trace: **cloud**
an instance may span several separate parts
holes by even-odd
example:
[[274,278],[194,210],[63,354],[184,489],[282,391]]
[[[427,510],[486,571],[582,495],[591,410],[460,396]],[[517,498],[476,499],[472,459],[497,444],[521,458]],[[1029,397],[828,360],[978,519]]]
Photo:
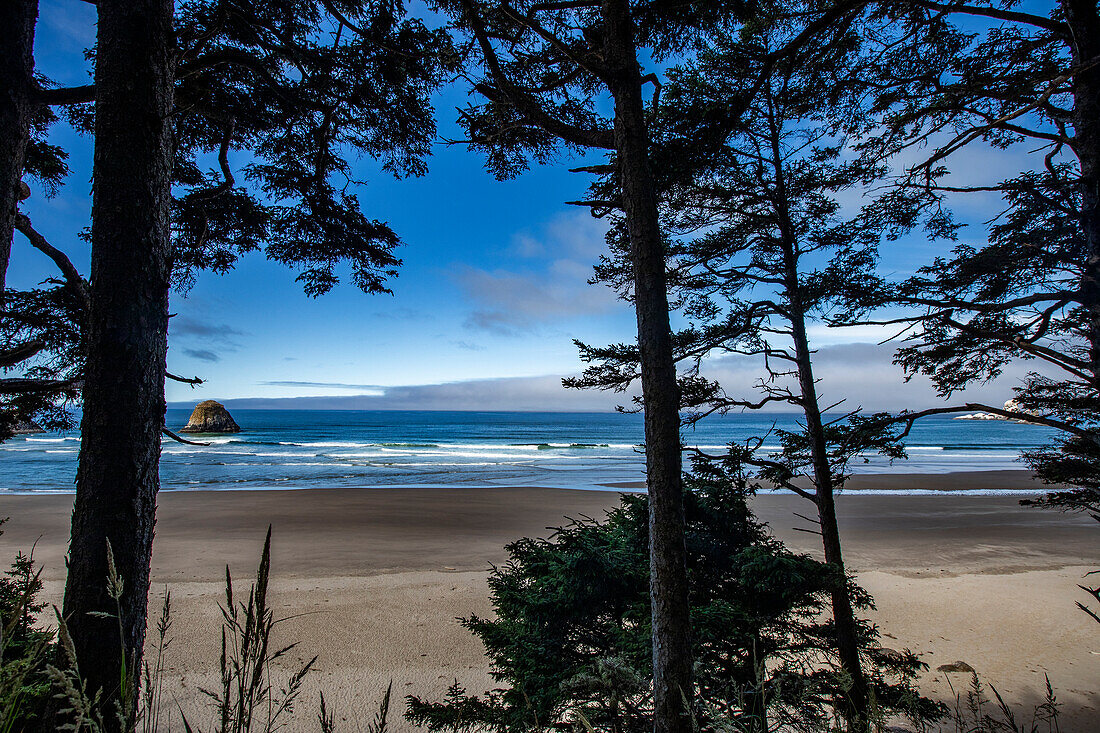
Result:
[[[460,411],[603,412],[613,411],[616,405],[631,403],[631,393],[624,394],[584,390],[566,390],[561,383],[562,375],[461,381],[441,384],[378,387],[377,394],[306,396],[287,398],[243,398],[222,400],[228,407],[244,409],[332,409]],[[326,383],[297,383],[305,385],[320,385]]]
[[[1009,364],[1000,377],[992,382],[975,384],[945,400],[937,394],[930,380],[919,375],[906,382],[901,368],[892,362],[896,344],[851,343],[826,346],[816,351],[814,369],[820,401],[824,405],[843,401],[843,409],[863,408],[868,411],[898,411],[904,409],[916,410],[958,404],[969,401],[999,405],[1013,396],[1012,390],[1035,365],[1022,362]],[[752,394],[753,387],[767,375],[758,359],[739,356],[727,356],[705,362],[701,370],[704,375],[722,383],[730,393]],[[787,380],[788,385],[794,387],[793,380]]]
[[[562,375],[461,381],[438,384],[387,386],[318,382],[267,382],[263,384],[292,387],[343,389],[360,389],[369,394],[304,396],[288,398],[257,398],[226,400],[226,405],[257,409],[351,409],[410,410],[594,412],[609,412],[619,405],[629,405],[638,388],[622,393],[589,390],[568,390],[561,386]],[[1012,396],[1012,389],[1032,366],[1025,363],[1010,364],[1002,377],[992,383],[976,385],[945,402],[925,377],[916,377],[906,384],[902,370],[892,363],[893,346],[858,343],[823,347],[816,353],[815,368],[821,402],[825,405],[843,401],[843,409],[863,408],[868,411],[914,410],[972,401],[1000,404]],[[730,394],[751,397],[757,394],[754,386],[766,375],[759,358],[728,356],[704,362],[703,375],[720,380]],[[790,412],[796,408],[784,406],[770,410],[774,412]]]
[[546,255],[546,249],[542,242],[526,233],[522,233],[514,236],[512,246],[512,252],[521,257],[530,258],[542,256]]
[[830,327],[823,324],[810,324],[807,328],[807,332],[812,348],[817,348],[858,343],[866,345],[876,344],[896,336],[902,327],[895,325],[860,325],[845,327]]
[[[268,381],[260,384],[308,390],[355,391],[359,394],[325,394],[280,398],[243,398],[223,400],[227,406],[248,409],[304,409],[559,412],[611,412],[619,405],[630,405],[638,387],[625,393],[566,389],[561,385],[562,375],[458,381],[438,384],[388,386],[331,382],[297,381]],[[893,346],[857,343],[822,347],[817,353],[814,366],[822,405],[843,402],[841,409],[863,408],[868,411],[916,410],[971,401],[998,405],[1013,396],[1012,389],[1033,365],[1027,363],[1010,364],[1000,378],[989,384],[978,384],[946,401],[938,396],[928,379],[919,376],[906,383],[901,369],[892,363]],[[766,374],[758,358],[727,356],[704,361],[702,374],[720,381],[731,395],[757,397],[755,386]],[[792,412],[794,407],[776,405],[770,412]]]
[[509,254],[519,259],[515,267],[487,269],[464,265],[455,268],[451,277],[475,308],[467,316],[465,326],[470,329],[509,336],[537,330],[542,327],[566,319],[605,313],[617,307],[618,301],[611,290],[602,286],[588,284],[594,262],[604,249],[605,224],[579,212],[557,217],[534,233],[525,231],[515,237]]
[[248,334],[229,325],[184,315],[178,315],[171,318],[169,322],[170,337],[175,341],[180,341],[185,345],[181,352],[186,356],[209,363],[215,363],[221,360],[220,352],[231,352],[239,349],[239,339]]
[[335,382],[300,381],[296,380],[279,380],[277,381],[265,381],[258,383],[265,386],[317,388],[349,389],[354,390],[366,390],[370,392],[376,392],[385,389],[377,385],[345,383]]
[[590,266],[571,260],[556,260],[543,272],[518,272],[503,270],[490,271],[464,266],[455,275],[455,279],[469,299],[481,306],[469,314],[465,325],[470,328],[509,335],[572,317],[594,315],[612,310],[617,302],[614,293],[607,288],[586,284],[591,272]]
[[518,237],[515,249],[528,258],[546,255],[541,261],[513,269],[486,270],[468,265],[459,266],[451,277],[475,307],[465,319],[466,328],[513,336],[570,318],[602,314],[621,306],[613,291],[604,286],[588,284],[594,262],[604,247],[604,225],[593,226],[591,216],[557,218],[541,231],[537,240],[528,233]]
[[212,351],[201,349],[184,349],[183,352],[186,355],[199,360],[213,363],[220,361],[220,356]]
[[451,340],[449,343],[461,349],[471,351],[486,351],[488,348],[482,345],[462,340]]
[[169,329],[172,336],[190,339],[198,339],[230,345],[236,345],[238,339],[249,334],[226,324],[220,324],[183,315],[179,315],[171,318]]
[[587,262],[594,261],[606,248],[607,223],[583,211],[578,210],[558,214],[534,232],[530,230],[522,231],[514,235],[510,252],[519,256],[528,258],[545,257],[577,259]]

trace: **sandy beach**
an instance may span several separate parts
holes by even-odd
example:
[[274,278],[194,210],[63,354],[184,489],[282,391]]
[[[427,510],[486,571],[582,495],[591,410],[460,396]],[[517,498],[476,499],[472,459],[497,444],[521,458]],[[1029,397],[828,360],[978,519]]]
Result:
[[[280,616],[297,616],[278,627],[279,642],[301,642],[293,654],[302,660],[319,654],[317,668],[299,705],[293,730],[316,730],[317,691],[323,689],[349,730],[373,711],[390,679],[398,699],[409,693],[438,695],[456,678],[474,692],[493,686],[478,641],[458,625],[457,616],[490,613],[486,582],[488,565],[505,560],[504,544],[521,536],[545,536],[568,516],[600,516],[618,500],[614,492],[519,488],[465,489],[448,488],[164,493],[160,498],[150,606],[155,613],[166,586],[172,591],[174,622],[169,656],[170,698],[205,729],[209,713],[199,687],[213,683],[219,647],[219,610],[226,562],[243,585],[254,569],[268,522],[273,525],[273,601]],[[949,700],[948,676],[935,668],[962,659],[1011,701],[1028,706],[1037,700],[1048,673],[1064,708],[1062,731],[1092,731],[1100,718],[1100,636],[1095,623],[1074,608],[1083,574],[1100,565],[1100,531],[1090,519],[1018,507],[1016,497],[862,495],[856,490],[839,498],[839,514],[849,564],[878,603],[872,617],[882,631],[884,646],[916,650],[930,667],[921,684],[926,693]],[[11,516],[0,543],[4,558],[37,542],[35,557],[44,567],[47,601],[60,602],[72,497],[67,495],[0,497],[0,516]],[[795,529],[807,525],[792,514],[813,508],[789,494],[755,498],[754,509],[788,545],[814,554],[816,537]],[[407,730],[396,703],[393,730]],[[950,675],[956,688],[967,685],[967,675]],[[920,484],[942,484],[950,479],[925,477]],[[876,487],[891,488],[882,476]]]

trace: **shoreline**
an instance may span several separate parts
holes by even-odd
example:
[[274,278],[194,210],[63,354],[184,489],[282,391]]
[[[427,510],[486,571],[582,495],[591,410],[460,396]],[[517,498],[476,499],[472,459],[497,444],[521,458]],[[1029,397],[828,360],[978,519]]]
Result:
[[[986,496],[1030,496],[1064,488],[1058,485],[1045,484],[1034,477],[1030,471],[1013,469],[931,473],[869,473],[851,475],[839,495]],[[339,487],[340,490],[359,491],[375,490],[518,489],[557,491],[614,492],[643,492],[646,488],[646,481],[625,481],[593,484],[585,487],[574,487],[543,485],[495,486],[440,484],[389,484],[364,487]],[[159,494],[292,492],[330,490],[330,487],[310,487],[276,482],[271,484],[249,488],[237,488],[230,484],[225,488],[161,488]],[[66,496],[76,493],[74,489],[48,489],[24,491],[0,489],[0,498],[8,496]],[[786,495],[791,493],[783,489],[762,489],[759,495]],[[798,480],[798,486],[809,487],[808,480]]]
[[[390,679],[399,702],[407,693],[439,698],[456,679],[473,693],[494,688],[479,642],[460,625],[458,617],[491,614],[487,583],[489,565],[506,562],[505,544],[524,536],[547,536],[568,517],[599,517],[617,503],[617,492],[520,488],[336,489],[166,492],[159,498],[149,615],[155,619],[166,587],[171,590],[174,620],[169,654],[167,699],[203,728],[209,713],[199,687],[217,686],[220,613],[227,563],[238,586],[248,588],[268,524],[273,524],[271,602],[277,617],[295,617],[278,627],[277,643],[301,642],[283,668],[318,654],[318,672],[308,679],[293,731],[314,726],[319,691],[349,721],[371,718]],[[1093,621],[1074,607],[1084,574],[1100,565],[1100,528],[1090,518],[1022,507],[1010,497],[862,495],[853,491],[837,496],[838,514],[849,567],[877,602],[869,617],[883,631],[882,646],[913,649],[929,667],[919,681],[924,694],[950,701],[948,677],[936,668],[962,659],[1019,709],[1039,702],[1047,673],[1064,707],[1062,731],[1085,731],[1100,715],[1100,640]],[[0,539],[0,556],[6,560],[36,544],[35,559],[43,565],[44,601],[60,603],[73,495],[0,495],[0,517],[11,516]],[[751,500],[754,511],[792,550],[819,555],[819,541],[793,512],[805,513],[810,503],[792,494],[763,494]],[[397,704],[391,714],[394,733],[410,731]],[[968,675],[954,674],[950,681],[956,691],[969,685]]]
[[[958,495],[964,492],[1010,492],[1023,495],[1059,490],[1062,486],[1046,484],[1035,478],[1031,471],[1016,469],[997,470],[957,471],[937,473],[903,472],[893,473],[856,473],[849,477],[842,491],[850,495],[911,491],[929,492],[933,495]],[[600,485],[614,489],[645,490],[645,481],[631,482],[615,482]],[[795,482],[801,487],[809,487],[808,480],[803,479]]]

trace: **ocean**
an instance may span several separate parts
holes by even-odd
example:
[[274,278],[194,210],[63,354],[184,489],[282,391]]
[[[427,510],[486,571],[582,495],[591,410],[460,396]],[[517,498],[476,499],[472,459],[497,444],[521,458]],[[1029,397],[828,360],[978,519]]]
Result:
[[[513,486],[601,489],[611,483],[643,480],[642,416],[611,413],[555,413],[232,410],[242,433],[196,438],[212,442],[210,446],[191,446],[164,439],[161,467],[162,489],[174,491],[189,490],[302,489],[326,487]],[[907,440],[908,460],[891,462],[875,454],[852,465],[855,473],[934,473],[1023,468],[1017,460],[1021,451],[1047,443],[1053,431],[1042,427],[999,421],[975,421],[933,417],[918,421]],[[72,492],[80,441],[77,433],[19,436],[0,445],[0,491],[16,493]],[[767,433],[772,427],[796,429],[796,415],[736,414],[710,417],[684,433],[685,444],[716,452],[728,443]],[[187,423],[190,410],[168,409],[167,424],[175,430]],[[775,442],[766,440],[764,451]]]

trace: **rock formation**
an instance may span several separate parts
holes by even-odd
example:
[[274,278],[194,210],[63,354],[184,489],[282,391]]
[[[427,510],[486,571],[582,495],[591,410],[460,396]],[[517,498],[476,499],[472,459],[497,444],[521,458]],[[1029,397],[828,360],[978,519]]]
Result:
[[223,405],[215,400],[206,400],[196,406],[187,424],[180,432],[187,433],[233,433],[240,432],[240,428]]
[[15,423],[14,428],[14,434],[18,435],[25,434],[34,434],[43,433],[46,431],[40,426],[32,421],[27,420],[25,421],[20,421]]

